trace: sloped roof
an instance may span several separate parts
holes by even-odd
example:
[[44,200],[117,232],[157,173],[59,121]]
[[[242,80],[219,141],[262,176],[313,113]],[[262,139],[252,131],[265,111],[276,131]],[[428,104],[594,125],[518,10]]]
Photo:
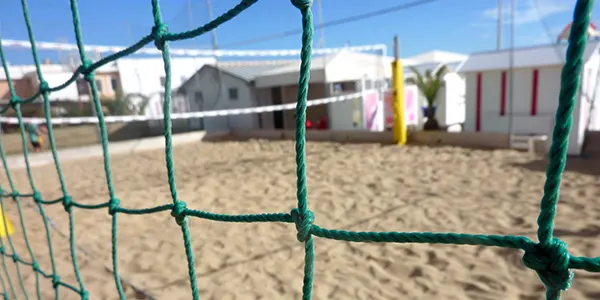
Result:
[[[557,44],[553,45],[548,45],[513,49],[513,68],[519,68],[538,67],[547,66],[562,65],[565,61],[567,44]],[[460,73],[510,69],[510,49],[505,50],[476,53],[471,55],[464,64],[459,71]],[[589,41],[584,52],[583,58],[585,62],[589,60],[600,44],[598,41]]]
[[252,82],[256,77],[274,69],[281,68],[296,62],[295,60],[277,60],[273,61],[233,61],[221,62],[216,65],[210,64],[205,64],[192,76],[180,85],[179,90],[189,84],[196,75],[206,69],[210,68],[219,70],[232,76],[240,79],[248,83]]
[[227,62],[219,63],[218,66],[221,70],[249,82],[253,80],[258,76],[266,73],[272,70],[287,66],[288,65],[297,63],[293,60],[282,60],[280,61],[265,61],[243,62]]
[[[278,67],[261,74],[261,76],[266,75],[274,75],[290,73],[295,72],[299,72],[301,61],[299,60],[292,60],[289,64]],[[340,54],[338,53],[334,54],[317,57],[312,57],[311,62],[311,70],[317,70],[324,69],[327,64],[334,58]]]

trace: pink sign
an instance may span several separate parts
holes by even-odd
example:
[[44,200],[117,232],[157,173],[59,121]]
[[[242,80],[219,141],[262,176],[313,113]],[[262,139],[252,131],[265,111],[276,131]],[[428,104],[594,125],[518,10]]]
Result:
[[384,94],[384,108],[385,128],[389,128],[393,127],[393,90],[386,90]]
[[408,124],[412,125],[417,123],[417,118],[418,106],[416,103],[416,90],[412,88],[405,88],[404,99],[405,103],[406,121],[407,126]]
[[379,98],[377,92],[369,92],[364,95],[364,111],[365,117],[364,119],[366,123],[366,128],[369,130],[377,130],[375,120],[377,113]]
[[[416,125],[418,121],[417,116],[418,111],[417,96],[417,91],[416,87],[412,86],[406,86],[404,90],[405,111],[406,115],[406,120],[405,118],[406,125]],[[385,124],[387,129],[393,127],[393,90],[389,90],[385,92],[384,107]]]

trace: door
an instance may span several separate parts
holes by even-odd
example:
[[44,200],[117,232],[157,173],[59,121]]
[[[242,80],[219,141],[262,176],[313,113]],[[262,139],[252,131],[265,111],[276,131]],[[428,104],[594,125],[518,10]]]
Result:
[[[274,128],[277,129],[283,129],[284,127],[284,119],[283,110],[275,110],[277,111],[273,111],[273,120]],[[281,87],[273,87],[275,88],[271,88],[271,96],[272,104],[274,105],[278,105],[282,104],[282,98]]]
[[[203,95],[201,91],[196,91],[194,94],[194,103],[196,107],[196,111],[204,111],[203,102]],[[203,130],[204,130],[204,118],[193,118],[193,125],[196,129]]]

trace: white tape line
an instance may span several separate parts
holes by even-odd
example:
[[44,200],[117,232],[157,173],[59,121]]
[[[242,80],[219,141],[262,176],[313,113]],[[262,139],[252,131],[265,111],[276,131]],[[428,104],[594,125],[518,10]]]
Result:
[[[209,50],[187,49],[170,49],[171,55],[206,56],[217,56],[221,57],[242,56],[295,56],[300,55],[300,49],[264,50]],[[354,46],[350,47],[334,48],[313,49],[312,54],[329,54],[339,52],[343,50],[360,52],[369,51],[381,51],[386,49],[386,45],[379,44],[374,45]],[[73,51],[78,49],[76,44],[48,42],[36,42],[37,49],[46,50],[68,50]],[[84,48],[87,52],[114,53],[124,50],[127,47],[117,46],[89,45],[85,45]],[[2,40],[2,47],[12,47],[31,48],[30,42],[22,40]],[[149,54],[160,55],[161,53],[158,49],[149,47],[140,49],[135,53],[142,54]]]
[[[171,114],[171,120],[179,119],[196,118],[212,117],[258,113],[269,112],[281,110],[291,110],[296,108],[296,102],[278,105],[256,107],[236,109],[220,110],[197,112],[175,113]],[[128,116],[106,116],[104,119],[105,123],[127,122],[136,121],[159,120],[163,120],[164,115],[148,116],[134,115]],[[362,93],[351,94],[327,98],[312,100],[307,101],[307,106],[312,106],[340,102],[354,99],[362,97]],[[51,118],[52,124],[75,124],[98,123],[97,117],[71,117],[67,118]],[[23,123],[46,124],[46,118],[22,118]],[[15,124],[19,123],[18,118],[12,117],[8,118],[4,117],[0,117],[0,123]]]

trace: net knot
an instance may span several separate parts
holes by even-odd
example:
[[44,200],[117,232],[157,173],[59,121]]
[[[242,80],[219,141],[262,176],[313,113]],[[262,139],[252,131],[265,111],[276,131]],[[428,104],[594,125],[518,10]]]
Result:
[[81,292],[81,300],[88,300],[89,298],[89,294],[88,292],[84,290],[84,291]]
[[39,191],[35,191],[33,194],[33,198],[36,203],[42,203],[43,199],[41,193]]
[[312,4],[312,0],[291,0],[291,3],[297,8],[301,10],[310,8],[310,7]]
[[0,254],[4,255],[5,254],[5,250],[6,250],[4,246],[0,246]]
[[182,201],[177,201],[174,205],[173,209],[171,213],[171,216],[175,218],[176,222],[178,225],[182,225],[184,221],[186,216],[185,213],[186,207],[186,203]]
[[65,195],[63,198],[63,199],[62,203],[65,210],[65,211],[70,212],[72,207],[72,197],[68,195]]
[[19,197],[19,192],[17,191],[13,191],[11,194],[12,199],[15,200]]
[[303,215],[302,215],[297,208],[293,208],[291,212],[291,216],[292,220],[295,224],[297,231],[297,239],[301,242],[305,242],[310,237],[313,221],[314,223],[314,216],[313,212],[309,210]]
[[165,37],[168,33],[168,27],[166,24],[162,23],[161,24],[155,25],[152,29],[152,36],[154,39],[154,45],[155,45],[157,49],[162,50],[164,49],[165,41]]
[[13,108],[15,108],[21,103],[21,99],[17,97],[11,97],[9,101],[9,105]]
[[39,90],[42,94],[50,92],[50,87],[47,81],[41,81],[39,85]]
[[566,243],[557,238],[555,238],[547,245],[537,244],[531,249],[526,250],[522,259],[526,267],[536,271],[540,279],[546,287],[558,290],[567,290],[571,285],[574,274],[568,269],[570,257]]
[[12,258],[13,262],[17,263],[19,261],[20,257],[19,258],[18,253],[17,255],[16,253],[12,255]]
[[32,264],[32,267],[33,271],[38,272],[40,271],[39,266],[39,265],[35,260]]
[[55,289],[59,286],[60,282],[60,276],[56,275],[52,275],[52,284]]
[[109,202],[109,207],[108,205],[110,215],[114,215],[116,213],[120,206],[120,200],[117,198],[111,198]]
[[83,59],[82,64],[80,67],[80,73],[84,75],[84,79],[89,82],[95,81],[94,80],[94,74],[92,69],[91,68],[91,67],[93,63],[91,60],[87,59]]

